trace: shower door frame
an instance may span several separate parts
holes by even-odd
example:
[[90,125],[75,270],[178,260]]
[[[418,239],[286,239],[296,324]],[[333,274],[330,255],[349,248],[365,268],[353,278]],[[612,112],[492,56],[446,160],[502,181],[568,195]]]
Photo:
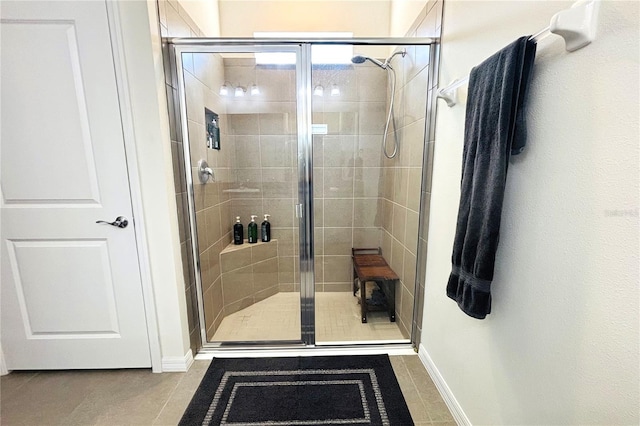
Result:
[[[270,349],[285,349],[295,347],[316,347],[315,318],[315,301],[313,189],[312,92],[312,75],[311,53],[313,45],[385,45],[392,46],[415,45],[433,45],[439,42],[438,38],[416,37],[407,37],[397,38],[386,37],[382,38],[327,38],[321,39],[307,38],[285,39],[261,38],[171,38],[166,40],[172,49],[175,57],[175,71],[178,81],[178,88],[183,144],[189,215],[189,228],[191,236],[197,298],[198,302],[197,310],[200,324],[201,350]],[[199,258],[199,252],[196,229],[196,218],[191,160],[186,110],[186,94],[182,58],[182,53],[222,53],[226,52],[239,53],[270,52],[294,52],[296,56],[296,107],[298,171],[298,202],[295,206],[299,232],[299,255],[301,340],[274,341],[257,341],[207,342],[204,308]],[[378,344],[359,344],[356,346],[396,346],[404,344],[382,342]],[[415,329],[411,329],[410,341],[414,342]],[[418,300],[414,299],[414,316]],[[429,66],[433,68],[433,61]]]

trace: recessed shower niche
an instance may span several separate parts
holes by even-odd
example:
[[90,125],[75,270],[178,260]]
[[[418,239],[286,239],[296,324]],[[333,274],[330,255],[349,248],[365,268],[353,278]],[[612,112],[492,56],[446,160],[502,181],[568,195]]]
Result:
[[[197,278],[201,335],[204,348],[239,343],[245,345],[367,343],[410,343],[415,296],[419,293],[416,277],[423,157],[428,153],[425,134],[433,39],[390,39],[385,45],[366,42],[340,44],[350,48],[350,56],[314,62],[314,42],[246,43],[212,41],[190,45],[187,39],[174,41],[178,67],[185,158],[192,170],[188,183],[190,228],[195,237],[192,248]],[[383,256],[400,278],[395,295],[396,322],[391,322],[385,312],[370,312],[367,324],[361,324],[359,299],[354,296],[351,249],[355,247],[381,247]],[[264,214],[270,215],[272,241],[250,245],[246,239],[251,216],[258,216],[258,228]],[[204,158],[215,171],[215,180],[202,184],[193,177],[198,158]],[[238,216],[244,228],[245,242],[234,246],[231,232]],[[217,123],[219,150],[197,142],[212,138],[210,121]],[[382,150],[386,141],[389,154],[397,144],[396,155],[387,159]]]
[[206,142],[207,148],[213,149],[220,150],[220,132],[219,115],[211,111],[205,107],[205,118],[206,138]]

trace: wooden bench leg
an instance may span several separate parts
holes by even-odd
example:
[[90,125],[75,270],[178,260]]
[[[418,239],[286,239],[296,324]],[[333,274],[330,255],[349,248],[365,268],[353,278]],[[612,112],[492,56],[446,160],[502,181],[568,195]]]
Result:
[[352,286],[353,295],[355,296],[359,287],[360,287],[358,283],[359,283],[359,279],[357,275],[355,273],[355,269],[354,271],[354,277],[353,281]]
[[361,315],[361,319],[362,323],[367,323],[367,311],[366,290],[366,281],[360,281],[360,287]]
[[389,318],[390,318],[390,322],[395,322],[395,290],[396,280],[389,280],[391,281],[387,281],[388,286],[387,287],[389,290],[389,294],[387,299]]

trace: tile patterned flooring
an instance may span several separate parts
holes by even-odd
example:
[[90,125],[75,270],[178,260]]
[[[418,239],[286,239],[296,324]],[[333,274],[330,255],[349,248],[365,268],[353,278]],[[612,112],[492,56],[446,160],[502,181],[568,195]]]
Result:
[[[296,292],[281,292],[224,318],[211,341],[296,340],[300,340],[300,294]],[[318,292],[316,296],[316,342],[329,342],[399,340],[406,340],[395,322],[390,322],[385,312],[370,312],[367,316],[367,324],[362,324],[360,317],[360,306],[351,292]]]
[[[147,370],[134,370],[15,372],[0,378],[0,425],[110,425],[176,425],[194,394],[208,366],[210,361],[196,361],[189,372],[154,374]],[[436,425],[443,426],[454,426],[455,422],[418,357],[412,356],[390,356],[397,378],[416,426]]]

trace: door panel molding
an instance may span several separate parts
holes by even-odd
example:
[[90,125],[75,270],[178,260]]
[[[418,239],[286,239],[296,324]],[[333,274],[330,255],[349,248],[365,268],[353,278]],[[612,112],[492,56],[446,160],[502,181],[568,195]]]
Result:
[[[10,81],[29,80],[38,96],[22,96],[18,85],[3,86],[4,98],[21,100],[12,105],[12,113],[18,116],[37,114],[36,122],[27,126],[20,120],[9,120],[3,124],[3,137],[43,142],[38,145],[38,155],[34,155],[34,150],[11,146],[2,153],[2,181],[4,202],[14,204],[83,203],[100,204],[98,184],[95,166],[85,88],[81,72],[79,47],[76,35],[77,29],[74,21],[36,19],[32,20],[14,20],[3,23],[3,36],[20,40],[20,43],[7,43],[9,51],[4,54],[11,56],[18,63],[16,67],[9,67],[3,77]],[[55,140],[77,141],[83,148],[75,150],[59,150],[55,144]],[[58,108],[55,112],[41,111],[42,97],[56,98]],[[51,168],[65,170],[64,176],[49,172]],[[73,91],[75,96],[61,96],[65,88]],[[77,185],[65,185],[66,179],[73,179]],[[12,75],[18,68],[20,75]],[[33,58],[38,58],[36,67]]]
[[[27,339],[35,339],[120,338],[115,292],[108,251],[108,243],[106,239],[82,240],[8,240],[7,243],[12,275]],[[84,294],[85,297],[102,293],[101,306],[93,305],[89,310],[87,306],[71,302],[71,298],[58,298],[60,290],[66,295]],[[68,280],[64,273],[73,269],[74,279]],[[47,315],[47,308],[55,310]],[[96,270],[103,274],[95,274]]]

